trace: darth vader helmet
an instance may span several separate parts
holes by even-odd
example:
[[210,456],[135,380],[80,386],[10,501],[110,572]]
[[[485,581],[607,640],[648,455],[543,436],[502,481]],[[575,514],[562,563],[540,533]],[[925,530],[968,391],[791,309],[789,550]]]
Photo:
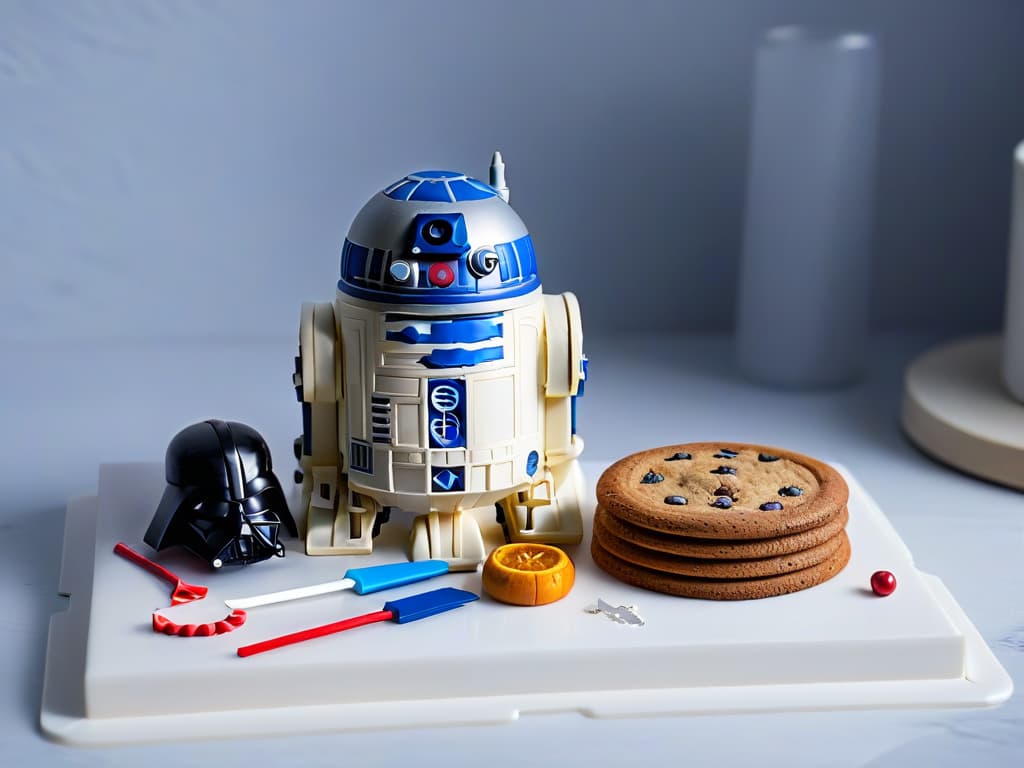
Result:
[[273,472],[269,448],[259,433],[244,423],[208,420],[185,427],[170,441],[165,458],[167,486],[143,541],[157,550],[172,546],[182,546],[217,568],[227,565],[246,565],[286,554],[279,539],[279,529],[282,523],[294,537],[298,534],[279,481]]

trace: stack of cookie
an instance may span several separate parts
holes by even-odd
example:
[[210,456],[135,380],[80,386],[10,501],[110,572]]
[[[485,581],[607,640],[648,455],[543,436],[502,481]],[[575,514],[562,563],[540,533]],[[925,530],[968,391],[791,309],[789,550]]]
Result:
[[841,571],[851,556],[846,532],[848,489],[842,477],[829,465],[799,454],[775,448],[741,444],[695,443],[649,450],[626,457],[607,469],[599,481],[591,551],[595,562],[608,573],[631,585],[680,596],[721,600],[753,599],[790,593],[818,585]]

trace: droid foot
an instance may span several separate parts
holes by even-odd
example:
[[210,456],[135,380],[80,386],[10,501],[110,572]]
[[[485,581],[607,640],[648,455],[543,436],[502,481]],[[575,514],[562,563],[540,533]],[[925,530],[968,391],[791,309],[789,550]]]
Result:
[[584,479],[577,461],[573,460],[544,471],[544,476],[527,491],[508,497],[499,503],[506,538],[511,542],[531,541],[555,544],[575,544],[582,540],[581,500],[583,496]]
[[349,503],[337,511],[311,505],[308,509],[306,536],[306,551],[308,555],[332,555],[369,554],[372,550],[372,543],[375,520],[378,512],[375,506],[368,508],[357,505],[361,499],[356,495],[350,495]]
[[419,516],[414,521],[410,535],[409,546],[409,555],[411,560],[435,559],[447,560],[451,571],[473,571],[484,560],[486,553],[480,529],[474,517],[466,512],[444,513],[431,513]]

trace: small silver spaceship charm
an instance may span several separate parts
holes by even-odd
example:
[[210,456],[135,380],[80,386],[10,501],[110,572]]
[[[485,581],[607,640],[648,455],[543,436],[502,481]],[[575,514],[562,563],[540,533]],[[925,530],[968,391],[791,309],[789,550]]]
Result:
[[643,618],[638,615],[636,606],[628,605],[613,606],[599,598],[597,602],[596,606],[588,606],[585,611],[591,614],[603,614],[617,623],[624,624],[630,626],[642,626],[646,623]]

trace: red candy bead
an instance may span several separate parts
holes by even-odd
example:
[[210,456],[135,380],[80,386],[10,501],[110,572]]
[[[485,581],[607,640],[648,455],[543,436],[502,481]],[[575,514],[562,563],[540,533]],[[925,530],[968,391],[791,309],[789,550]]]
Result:
[[884,597],[890,595],[895,591],[897,584],[895,576],[890,571],[880,570],[872,574],[870,582],[872,591],[877,595]]

